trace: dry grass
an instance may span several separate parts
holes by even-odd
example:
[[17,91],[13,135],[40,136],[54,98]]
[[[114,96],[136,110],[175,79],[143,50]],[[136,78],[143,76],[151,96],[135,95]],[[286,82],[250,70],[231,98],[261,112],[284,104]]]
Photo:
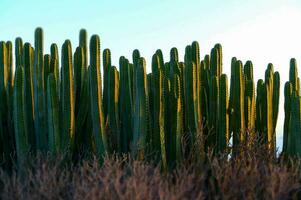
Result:
[[1,189],[1,199],[106,199],[135,199],[139,200],[148,199],[241,199],[298,199],[301,190],[300,177],[300,166],[297,160],[292,160],[289,164],[274,158],[266,152],[266,150],[249,145],[240,149],[235,158],[229,159],[229,155],[212,156],[208,153],[206,160],[196,162],[186,161],[171,172],[166,173],[162,172],[161,168],[152,164],[131,159],[125,156],[118,156],[105,158],[103,165],[100,165],[96,158],[83,161],[77,164],[70,164],[61,156],[54,160],[48,157],[39,156],[31,161],[30,167],[20,175],[15,171],[10,174],[2,170],[0,173]]

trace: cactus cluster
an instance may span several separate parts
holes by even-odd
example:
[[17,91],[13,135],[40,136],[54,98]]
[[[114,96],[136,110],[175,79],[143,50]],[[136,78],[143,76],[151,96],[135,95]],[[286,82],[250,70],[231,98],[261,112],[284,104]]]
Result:
[[[105,154],[128,153],[141,160],[150,159],[160,162],[165,169],[173,166],[193,153],[198,160],[211,149],[218,154],[228,149],[231,138],[233,149],[249,141],[254,136],[261,136],[268,149],[275,153],[275,139],[279,100],[280,78],[278,72],[274,72],[273,65],[269,64],[265,73],[265,79],[259,79],[255,88],[253,76],[253,64],[249,60],[243,65],[242,61],[232,58],[230,80],[223,72],[223,61],[222,46],[217,44],[201,60],[199,43],[195,41],[185,48],[184,62],[180,62],[177,48],[171,48],[169,61],[164,61],[162,52],[159,48],[152,57],[151,72],[146,74],[146,62],[137,49],[133,51],[132,62],[122,55],[119,60],[119,71],[111,62],[111,52],[106,48],[101,55],[99,35],[93,35],[88,46],[86,30],[82,29],[79,35],[79,44],[72,53],[71,41],[66,40],[62,46],[60,63],[57,44],[51,44],[50,54],[44,54],[43,31],[40,27],[35,30],[35,42],[33,47],[28,43],[23,44],[22,39],[18,37],[15,42],[15,60],[16,70],[13,69],[12,42],[0,42],[0,150],[6,160],[13,151],[16,151],[18,163],[22,163],[28,152],[49,152],[54,155],[68,151],[75,155],[83,151],[92,151],[101,159]],[[290,80],[285,85],[285,115],[283,152],[288,155],[301,155],[299,132],[301,128],[301,103],[299,79],[297,75],[296,61],[292,58],[290,69]],[[101,74],[101,56],[103,63],[103,80]]]

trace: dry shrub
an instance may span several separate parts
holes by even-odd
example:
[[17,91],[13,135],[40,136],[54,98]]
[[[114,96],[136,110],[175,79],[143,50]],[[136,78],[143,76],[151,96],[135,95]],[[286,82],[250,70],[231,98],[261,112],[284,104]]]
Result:
[[72,164],[62,156],[55,159],[39,155],[31,163],[23,173],[14,172],[10,174],[3,170],[0,172],[1,188],[1,199],[97,199],[129,199],[133,200],[154,199],[272,199],[297,199],[300,192],[300,165],[298,160],[293,160],[289,163],[280,159],[277,159],[264,148],[252,144],[248,144],[240,148],[232,158],[227,154],[215,155],[208,153],[205,160],[192,162],[190,161],[184,161],[173,170],[165,173],[160,166],[151,163],[134,160],[126,156],[113,156],[105,158],[102,165],[96,158],[84,160],[76,164]]

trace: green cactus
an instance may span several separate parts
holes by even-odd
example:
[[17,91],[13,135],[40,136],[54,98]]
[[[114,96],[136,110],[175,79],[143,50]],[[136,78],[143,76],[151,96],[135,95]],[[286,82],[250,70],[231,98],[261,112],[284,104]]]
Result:
[[13,88],[14,78],[13,59],[12,44],[9,40],[7,43],[6,41],[6,49],[7,57],[6,55],[7,61],[7,93],[6,91],[7,105],[8,109],[7,110],[7,125],[8,127],[7,132],[9,135],[9,141],[7,141],[8,144],[10,149],[9,152],[12,152],[15,145],[14,142],[14,133],[13,114]]
[[75,116],[74,109],[75,105],[74,98],[74,89],[72,61],[72,55],[71,44],[69,40],[66,40],[63,45],[62,48],[62,90],[61,103],[62,113],[61,140],[61,150],[72,149],[73,149],[74,145],[75,123]]
[[57,45],[53,43],[54,44],[51,44],[50,50],[51,54],[50,55],[51,59],[50,64],[51,73],[53,73],[55,77],[57,89],[57,94],[59,94],[60,77],[59,74],[59,60],[58,49]]
[[219,109],[220,91],[219,78],[216,76],[212,76],[211,79],[209,97],[209,108],[210,112],[209,117],[209,127],[210,129],[207,141],[209,147],[215,147],[217,142],[216,139],[218,137],[218,133],[219,123],[218,125],[219,119]]
[[165,136],[165,112],[168,112],[165,108],[164,99],[164,90],[163,83],[164,85],[164,80],[161,63],[160,61],[160,57],[157,53],[153,55],[152,60],[152,78],[151,82],[152,100],[153,107],[152,112],[153,124],[152,145],[154,150],[160,159],[161,159],[163,167],[166,169],[167,165],[166,157]]
[[22,53],[23,55],[23,42],[21,38],[19,36],[17,39],[16,37],[15,44],[15,56],[16,64],[15,62],[16,67],[21,66],[19,65],[23,65],[23,61],[22,57],[23,59]]
[[222,152],[227,148],[230,137],[229,130],[229,114],[228,110],[229,106],[228,92],[228,80],[226,75],[222,74],[220,78],[219,95],[219,112],[218,110],[219,115],[218,128],[217,141],[217,145],[216,147],[218,152]]
[[29,149],[28,136],[28,132],[26,114],[26,107],[24,102],[25,98],[24,91],[25,80],[24,75],[24,71],[22,66],[18,66],[15,73],[14,88],[13,100],[14,110],[13,114],[14,118],[16,147],[17,158],[19,167],[23,165],[26,160],[26,154],[28,153]]
[[101,84],[100,61],[100,40],[98,35],[93,35],[90,40],[90,66],[88,70],[89,72],[89,80],[91,108],[91,113],[93,125],[93,136],[95,142],[96,152],[97,156],[101,159],[105,154],[108,148],[107,141],[107,137],[104,130],[104,119],[102,103],[102,89]]
[[109,70],[109,76],[108,80],[109,84],[107,108],[108,108],[108,116],[107,116],[109,132],[108,135],[110,136],[108,139],[110,142],[109,148],[111,152],[116,151],[116,152],[120,152],[120,136],[119,115],[119,106],[118,108],[119,100],[119,74],[115,66],[112,66]]
[[289,130],[290,125],[291,113],[291,97],[293,92],[293,88],[291,82],[289,81],[285,83],[284,92],[284,108],[285,116],[284,120],[283,137],[283,151],[286,155],[288,152],[288,137],[290,129]]
[[26,115],[28,126],[28,140],[32,150],[35,151],[36,147],[36,140],[34,126],[34,108],[33,79],[33,59],[32,59],[34,55],[33,50],[30,44],[25,42],[23,50],[23,55],[24,73],[25,81],[24,85],[25,93],[24,92],[25,97],[24,101],[26,108]]
[[170,121],[170,134],[168,138],[169,154],[169,166],[171,167],[173,166],[175,161],[176,161],[180,162],[182,159],[183,150],[182,152],[183,127],[183,122],[182,118],[183,114],[182,113],[180,84],[180,80],[179,76],[175,74],[171,82],[171,89],[169,101],[169,108],[168,113],[170,117],[169,119]]
[[244,81],[245,87],[244,85],[245,91],[245,102],[244,106],[245,106],[244,110],[245,116],[245,123],[246,131],[249,133],[253,133],[255,130],[255,103],[256,105],[255,98],[255,87],[253,77],[253,65],[251,61],[247,61],[245,65],[244,66]]
[[8,111],[7,104],[8,104],[7,99],[8,93],[7,95],[8,79],[8,75],[7,54],[7,50],[5,42],[0,42],[0,92],[1,96],[0,113],[0,138],[2,143],[1,147],[2,153],[8,154],[10,152],[10,148],[8,143],[9,139],[9,132],[7,131],[8,115],[7,116]]
[[75,114],[77,115],[79,110],[81,93],[82,82],[83,77],[82,73],[84,73],[84,57],[83,48],[81,47],[77,47],[75,52],[74,55],[74,62],[73,60],[74,66],[74,81],[75,99]]
[[276,133],[275,133],[277,121],[278,113],[279,100],[280,78],[278,71],[274,73],[273,64],[269,63],[265,73],[265,80],[263,83],[262,79],[257,85],[256,113],[256,130],[261,134],[265,134],[261,137],[263,137],[263,142],[268,145],[269,150],[271,150],[276,156]]
[[297,93],[292,93],[291,100],[290,99],[291,107],[291,114],[290,112],[291,118],[289,122],[289,131],[287,137],[287,146],[286,150],[288,155],[292,156],[296,156],[300,157],[301,155],[301,137],[300,133],[301,127],[301,97],[296,94]]
[[51,72],[51,67],[50,63],[51,65],[50,61],[51,63],[51,58],[49,54],[45,54],[44,57],[44,84],[45,94],[47,91],[47,82],[48,76]]
[[48,135],[48,144],[49,150],[52,155],[55,155],[60,152],[60,145],[61,137],[60,139],[59,114],[59,102],[58,95],[56,87],[56,82],[54,74],[50,73],[47,79],[47,95],[46,93],[47,99],[47,110],[48,117],[47,115]]
[[46,150],[47,152],[47,138],[46,115],[46,102],[45,93],[44,78],[44,74],[43,41],[43,31],[40,27],[35,30],[35,35],[34,66],[33,71],[34,105],[34,114],[35,118],[34,122],[35,126],[36,144],[37,150],[45,152]]
[[109,74],[112,66],[111,65],[111,53],[109,49],[105,49],[103,52],[103,68],[104,78],[103,99],[104,111],[104,115],[105,119],[107,119],[109,110],[108,112],[107,108],[108,110],[109,98],[109,94],[108,96],[109,90],[110,82],[109,80],[110,76]]
[[283,152],[284,156],[296,156],[301,157],[301,139],[300,132],[301,128],[300,124],[301,120],[301,104],[300,89],[298,73],[296,60],[293,57],[290,61],[290,68],[289,81],[285,83],[284,94],[285,98],[284,105],[285,116],[284,121],[283,144]]
[[230,98],[230,124],[230,128],[233,133],[233,146],[234,148],[241,144],[243,142],[245,142],[245,127],[244,100],[244,82],[242,62],[241,61],[237,61],[235,57],[232,60],[231,73],[231,77]]
[[119,61],[120,70],[119,89],[119,104],[120,128],[121,152],[126,153],[128,153],[130,149],[130,142],[132,139],[132,116],[133,110],[132,105],[133,107],[132,94],[132,79],[129,61],[124,57],[122,56]]
[[185,77],[184,75],[185,83],[185,106],[186,116],[185,114],[188,131],[190,135],[191,144],[196,144],[198,137],[197,132],[198,134],[198,109],[197,111],[198,105],[197,91],[196,82],[196,66],[194,62],[189,62],[185,69]]
[[134,96],[135,96],[133,124],[133,135],[132,150],[133,156],[138,158],[140,160],[145,160],[146,141],[148,125],[147,126],[148,118],[147,114],[148,104],[147,106],[148,100],[148,95],[145,62],[144,58],[139,58],[137,67],[135,70],[134,80],[135,90]]

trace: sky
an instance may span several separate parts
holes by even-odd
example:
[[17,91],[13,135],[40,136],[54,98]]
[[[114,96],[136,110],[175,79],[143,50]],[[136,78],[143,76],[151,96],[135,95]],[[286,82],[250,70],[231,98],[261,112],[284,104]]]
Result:
[[89,35],[98,34],[101,39],[101,49],[110,48],[112,55],[112,63],[118,66],[118,60],[121,55],[131,58],[133,49],[139,49],[141,54],[147,61],[147,72],[151,69],[150,63],[152,55],[158,48],[162,49],[165,60],[169,60],[169,50],[173,47],[178,47],[179,55],[183,61],[184,47],[196,40],[200,45],[200,51],[201,57],[209,53],[214,44],[219,43],[223,46],[223,72],[230,75],[230,62],[232,57],[236,57],[244,62],[251,60],[254,66],[254,79],[264,78],[264,72],[268,63],[274,63],[274,71],[279,71],[281,80],[281,93],[277,131],[277,148],[282,149],[282,134],[284,114],[283,107],[283,85],[288,80],[289,60],[294,56],[301,64],[301,0],[207,0],[129,0],[125,1],[85,0],[53,0],[49,1],[37,0],[0,0],[0,40],[9,40],[14,41],[16,37],[22,37],[23,41],[33,43],[34,39],[34,31],[36,27],[42,27],[44,31],[44,42],[45,53],[49,53],[50,43],[57,43],[60,47],[66,39],[70,39],[73,45],[73,51],[78,44],[78,33],[81,28],[85,28]]

